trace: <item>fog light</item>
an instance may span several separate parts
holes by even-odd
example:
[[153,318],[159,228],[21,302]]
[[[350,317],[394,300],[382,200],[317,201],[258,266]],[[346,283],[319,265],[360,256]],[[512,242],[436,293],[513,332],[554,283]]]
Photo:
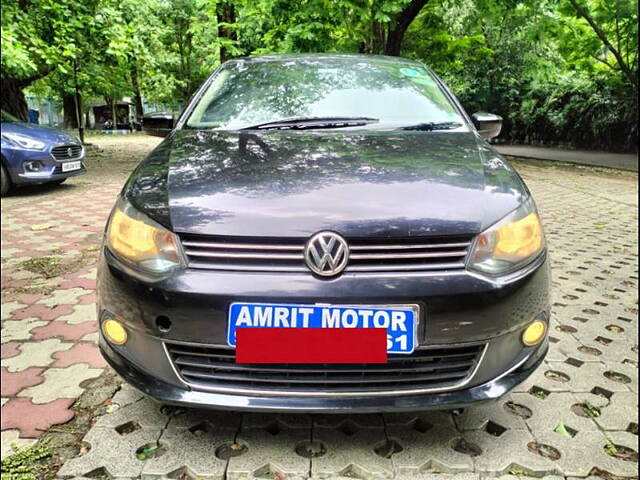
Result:
[[43,164],[39,161],[30,161],[24,163],[24,167],[27,172],[36,172],[40,171],[43,166]]
[[126,330],[122,324],[118,321],[114,319],[106,319],[102,324],[102,329],[103,333],[108,340],[112,343],[118,345],[124,344],[127,340],[127,334]]
[[524,331],[522,337],[523,343],[527,346],[533,346],[539,343],[544,338],[546,331],[546,323],[540,320],[536,320],[529,325]]

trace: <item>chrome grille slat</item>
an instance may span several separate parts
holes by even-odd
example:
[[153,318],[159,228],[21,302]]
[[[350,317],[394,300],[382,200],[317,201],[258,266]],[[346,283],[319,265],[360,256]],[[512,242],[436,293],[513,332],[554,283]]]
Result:
[[[232,237],[179,234],[191,268],[199,269],[227,271],[276,272],[310,272],[305,263],[303,251],[308,238],[284,238]],[[438,237],[382,238],[347,238],[351,254],[344,273],[356,272],[449,271],[464,269],[466,259],[472,240],[472,235],[447,238]]]
[[277,245],[255,244],[241,244],[213,242],[185,240],[182,242],[183,246],[205,248],[239,249],[250,250],[294,250],[301,251],[304,249],[304,245]]
[[167,351],[176,370],[185,381],[195,389],[214,390],[218,388],[239,388],[245,391],[267,391],[271,389],[287,392],[305,394],[320,391],[330,394],[357,391],[373,393],[382,390],[424,388],[447,388],[455,386],[468,379],[477,366],[485,346],[481,344],[443,347],[420,347],[412,355],[390,355],[387,364],[235,364],[235,350],[226,347],[166,342]]
[[362,260],[385,259],[407,259],[430,258],[458,257],[462,257],[466,256],[466,250],[460,250],[456,251],[451,251],[432,253],[400,253],[378,254],[351,254],[349,258],[352,260]]
[[345,271],[358,272],[408,271],[439,271],[460,270],[464,268],[465,264],[462,262],[453,262],[451,263],[405,265],[394,265],[372,266],[366,266],[356,265],[348,267]]
[[246,265],[218,263],[214,263],[193,261],[190,258],[189,265],[192,268],[211,270],[236,271],[248,271],[263,272],[267,271],[272,272],[308,272],[309,270],[303,266],[287,266],[283,267],[279,266],[271,266],[268,268],[258,265],[253,266],[251,265]]
[[[82,145],[76,144],[67,144],[63,145],[59,145],[51,148],[51,154],[56,160],[61,161],[67,161],[77,159],[81,157],[83,149]],[[69,149],[71,149],[71,155],[69,155]]]
[[289,260],[303,260],[303,254],[297,254],[263,253],[234,253],[201,251],[186,249],[185,252],[188,256],[199,257],[224,258],[260,259]]
[[350,250],[354,251],[363,250],[384,250],[419,249],[453,248],[458,247],[466,247],[470,246],[471,242],[459,242],[457,243],[426,244],[391,245],[386,245],[350,246]]

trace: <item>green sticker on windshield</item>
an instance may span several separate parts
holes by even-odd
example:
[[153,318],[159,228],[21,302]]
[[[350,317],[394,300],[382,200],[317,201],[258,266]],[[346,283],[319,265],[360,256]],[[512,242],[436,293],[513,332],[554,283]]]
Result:
[[400,73],[401,73],[406,76],[411,77],[418,77],[418,76],[423,74],[418,70],[411,68],[406,68],[406,67],[400,69]]

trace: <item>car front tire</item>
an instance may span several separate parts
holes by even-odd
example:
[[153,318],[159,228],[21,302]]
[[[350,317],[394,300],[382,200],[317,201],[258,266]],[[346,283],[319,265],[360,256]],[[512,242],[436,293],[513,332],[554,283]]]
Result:
[[0,170],[1,174],[0,179],[0,196],[4,196],[8,193],[11,188],[11,181],[7,172],[4,165],[0,165]]

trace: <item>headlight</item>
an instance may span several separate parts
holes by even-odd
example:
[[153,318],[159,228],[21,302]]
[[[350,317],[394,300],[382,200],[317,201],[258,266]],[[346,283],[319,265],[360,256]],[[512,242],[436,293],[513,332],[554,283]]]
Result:
[[120,198],[116,204],[108,225],[106,238],[107,246],[113,254],[125,262],[144,271],[154,274],[164,274],[184,267],[185,263],[182,255],[177,236],[132,207],[124,198]]
[[544,233],[533,200],[530,198],[519,208],[480,234],[477,239],[469,264],[470,268],[493,275],[507,273],[518,269],[533,260],[544,248]]
[[45,149],[46,145],[44,142],[36,140],[28,136],[20,134],[8,132],[1,133],[5,139],[14,144],[20,148],[27,150],[36,150],[41,151]]

